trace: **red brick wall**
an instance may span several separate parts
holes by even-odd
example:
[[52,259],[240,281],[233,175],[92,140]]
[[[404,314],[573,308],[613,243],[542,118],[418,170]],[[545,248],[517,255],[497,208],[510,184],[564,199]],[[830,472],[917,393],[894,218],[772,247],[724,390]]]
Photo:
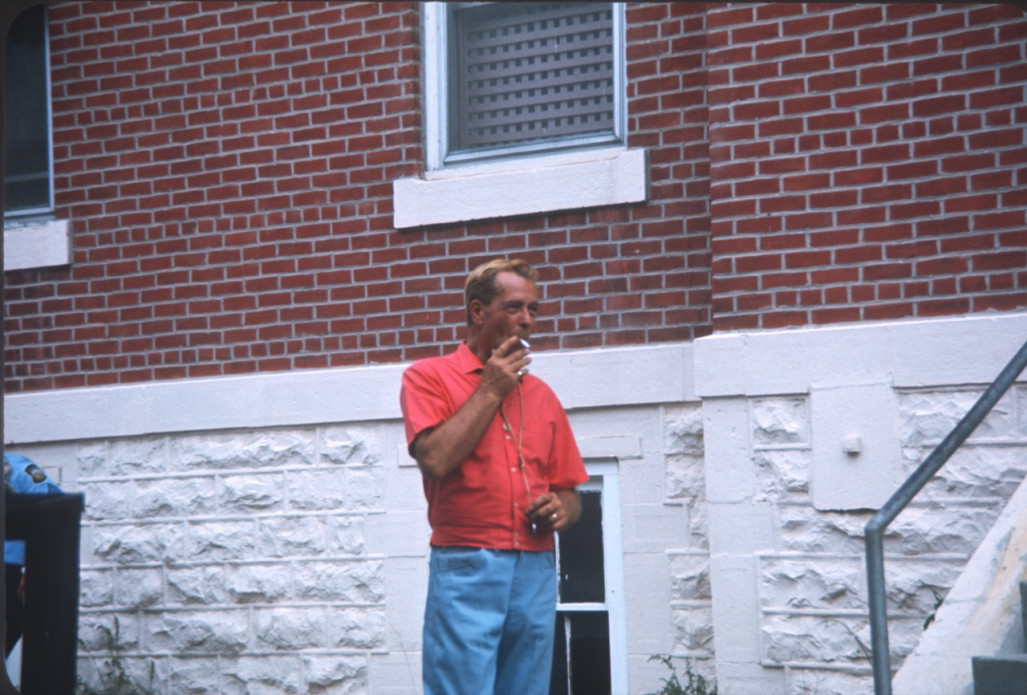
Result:
[[903,4],[847,6],[771,4],[712,6],[708,17],[714,327],[718,330],[772,328],[856,321],[930,317],[1027,308],[1027,20],[1021,10],[1001,5],[946,6]]
[[631,4],[627,17],[629,145],[648,150],[650,201],[643,204],[399,232],[392,228],[391,181],[422,172],[419,10],[413,3],[160,3],[56,2],[51,6],[56,199],[75,236],[71,268],[6,274],[6,368],[7,392],[409,360],[446,351],[462,335],[461,281],[472,266],[495,255],[522,255],[539,267],[546,295],[536,345],[549,350],[688,340],[723,330],[1022,309],[1027,306],[1025,102],[1027,23],[1010,7],[713,5],[674,3]]
[[708,179],[703,58],[704,9],[699,5],[645,5],[629,10],[630,145],[649,149],[652,199],[649,204],[403,232],[392,229],[391,181],[422,172],[419,17],[417,4],[317,2],[165,3],[55,2],[51,9],[56,197],[59,217],[72,220],[75,263],[66,269],[7,274],[6,387],[10,391],[401,361],[443,352],[463,335],[462,281],[468,271],[481,260],[503,255],[524,256],[539,267],[546,290],[538,346],[554,349],[693,339],[710,331]]

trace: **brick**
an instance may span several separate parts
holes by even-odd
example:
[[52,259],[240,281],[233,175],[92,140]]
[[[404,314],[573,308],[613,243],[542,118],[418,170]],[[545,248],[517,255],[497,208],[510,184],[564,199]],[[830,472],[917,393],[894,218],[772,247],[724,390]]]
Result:
[[942,160],[942,172],[961,172],[990,169],[994,167],[995,163],[995,155],[991,153],[975,153],[959,156],[951,156],[947,157]]
[[871,321],[876,321],[897,320],[911,317],[915,315],[915,305],[911,303],[884,303],[867,306],[862,308],[862,315],[863,319]]
[[939,201],[933,200],[927,200],[901,204],[894,204],[889,206],[889,214],[891,219],[896,220],[937,216],[941,211],[941,206]]
[[786,253],[784,257],[785,268],[807,268],[819,266],[828,266],[831,262],[831,255],[830,251],[805,251],[801,252]]
[[[652,318],[625,306],[612,320],[621,328],[636,320],[645,333],[622,332],[616,341],[702,335],[710,326],[680,326],[679,321],[708,321],[717,297],[683,291],[716,268],[719,287],[745,287],[761,275],[736,276],[760,248],[791,247],[809,231],[808,243],[848,273],[916,241],[911,234],[938,235],[950,255],[989,251],[970,230],[1022,230],[1025,205],[1016,191],[1027,179],[1027,148],[1018,147],[1014,133],[1027,114],[1010,99],[1027,78],[1015,65],[1023,39],[1007,22],[980,14],[992,39],[983,45],[966,9],[819,6],[813,10],[779,6],[710,7],[660,5],[628,7],[631,145],[650,148],[650,202],[641,205],[400,233],[391,230],[391,175],[420,175],[420,111],[415,7],[313,4],[241,6],[214,13],[202,5],[139,6],[136,14],[114,6],[96,18],[57,5],[53,46],[56,171],[59,202],[75,222],[75,278],[102,293],[106,265],[139,258],[139,273],[126,278],[120,291],[159,292],[149,281],[177,266],[197,273],[174,281],[185,286],[245,280],[265,261],[280,281],[258,291],[298,323],[319,309],[343,320],[352,300],[382,299],[412,322],[425,320],[400,286],[386,288],[377,276],[360,272],[369,263],[398,264],[405,283],[420,283],[442,272],[435,289],[419,289],[447,324],[431,331],[432,340],[454,340],[462,326],[458,286],[469,265],[491,254],[528,249],[572,304],[592,289],[642,272],[663,277],[668,295],[701,305],[659,314],[667,330],[645,325]],[[306,365],[325,364],[316,352],[331,350],[323,340],[283,342],[274,355],[251,351],[244,335],[235,333],[230,354],[240,356],[242,372],[298,363],[289,350],[310,350]],[[412,354],[411,334],[384,328],[369,343],[379,357]],[[418,257],[424,271],[402,270],[391,251],[430,240],[434,247]],[[206,321],[232,326],[260,304],[232,297],[234,314],[210,314]],[[597,322],[572,315],[569,330],[582,332],[577,344],[601,345]],[[715,325],[760,326],[758,313],[730,316],[719,303]],[[941,260],[919,256],[912,273],[943,273]],[[127,224],[153,235],[128,244],[113,239]],[[330,357],[333,365],[368,359],[347,334],[350,355]],[[168,295],[153,311],[165,318],[187,310]],[[83,142],[87,132],[122,123],[101,142]],[[710,47],[705,75],[694,38],[705,35]],[[35,276],[12,274],[9,297]],[[101,91],[124,79],[123,102]],[[564,256],[581,257],[567,271],[575,283],[562,279]],[[852,283],[859,277],[822,275],[821,282]],[[945,274],[932,274],[934,288],[953,288]],[[136,357],[125,357],[133,379],[141,378]],[[119,187],[104,199],[87,197],[111,184]],[[268,231],[266,240],[241,235],[254,227]],[[1006,191],[990,212],[988,191]],[[944,43],[963,46],[957,54],[938,53]],[[187,359],[214,359],[214,351],[194,352]],[[302,238],[324,240],[312,247],[293,243]],[[636,264],[610,262],[637,253]],[[53,317],[56,325],[73,325],[71,317]],[[223,276],[198,271],[222,266]],[[941,207],[916,205],[925,196]],[[674,273],[672,259],[691,272]],[[700,105],[706,83],[710,108]],[[279,305],[287,293],[296,306]],[[85,178],[105,170],[101,181]]]
[[883,263],[865,266],[862,271],[862,276],[865,281],[871,281],[890,280],[908,278],[912,276],[912,265],[908,263]]
[[985,311],[1012,311],[1023,310],[1027,305],[1027,292],[1020,291],[1020,292],[1005,294],[990,294],[973,297],[973,310],[978,312]]
[[946,177],[930,180],[916,184],[915,188],[917,196],[944,196],[964,193],[968,190],[968,184],[965,177]]
[[967,298],[951,298],[947,299],[925,299],[917,303],[917,312],[918,316],[926,317],[939,316],[946,316],[968,312],[970,308],[970,300]]
[[999,252],[973,255],[970,259],[971,267],[973,272],[979,272],[987,270],[1020,269],[1027,267],[1027,250],[1008,250]]
[[916,262],[915,266],[917,274],[921,276],[940,275],[952,276],[954,278],[969,272],[969,264],[966,258],[959,256],[948,256],[946,257],[934,258]]
[[988,193],[987,194],[950,197],[947,197],[944,202],[944,209],[946,213],[970,212],[975,211],[989,211],[998,207],[998,196],[994,194]]

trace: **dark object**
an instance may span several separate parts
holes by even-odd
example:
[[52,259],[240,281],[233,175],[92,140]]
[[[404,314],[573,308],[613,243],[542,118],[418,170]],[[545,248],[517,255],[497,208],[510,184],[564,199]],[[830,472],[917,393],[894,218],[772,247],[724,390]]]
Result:
[[1019,654],[1000,657],[973,657],[972,662],[975,695],[1024,695],[1027,691],[1027,654]]
[[22,567],[18,565],[5,565],[5,601],[6,611],[5,615],[6,621],[5,644],[6,649],[5,658],[9,657],[11,652],[22,635],[24,624],[24,603],[22,597],[18,595],[20,589],[22,576]]
[[[1027,652],[1017,654],[1003,654],[991,656],[976,656],[972,658],[972,666],[974,686],[974,695],[1024,695],[1027,691]],[[1020,608],[1025,639],[1027,639],[1027,580],[1019,584],[1021,601]]]
[[72,695],[76,684],[77,627],[79,592],[79,547],[81,514],[84,508],[84,497],[80,493],[49,496],[7,494],[6,499],[6,533],[8,539],[22,539],[26,541],[25,623],[22,652],[21,691],[24,695]]

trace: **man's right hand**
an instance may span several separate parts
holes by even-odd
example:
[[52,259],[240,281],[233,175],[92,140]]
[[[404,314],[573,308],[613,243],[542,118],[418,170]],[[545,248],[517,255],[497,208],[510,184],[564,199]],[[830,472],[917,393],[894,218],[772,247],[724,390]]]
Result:
[[501,399],[513,390],[527,371],[527,367],[531,362],[528,350],[522,346],[520,338],[515,335],[506,339],[499,347],[495,349],[484,367],[480,388],[489,390]]
[[411,447],[411,451],[423,475],[429,479],[439,480],[450,474],[472,453],[507,395],[515,389],[531,359],[517,336],[511,336],[495,349],[485,365],[479,386],[452,416],[435,428],[418,435]]

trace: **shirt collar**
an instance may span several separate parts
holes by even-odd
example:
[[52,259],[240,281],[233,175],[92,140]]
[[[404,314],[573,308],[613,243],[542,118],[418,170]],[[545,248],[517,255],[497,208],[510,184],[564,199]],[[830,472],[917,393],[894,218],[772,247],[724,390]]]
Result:
[[461,342],[454,355],[456,362],[461,371],[468,374],[482,371],[485,365],[476,354],[471,351],[466,342]]

